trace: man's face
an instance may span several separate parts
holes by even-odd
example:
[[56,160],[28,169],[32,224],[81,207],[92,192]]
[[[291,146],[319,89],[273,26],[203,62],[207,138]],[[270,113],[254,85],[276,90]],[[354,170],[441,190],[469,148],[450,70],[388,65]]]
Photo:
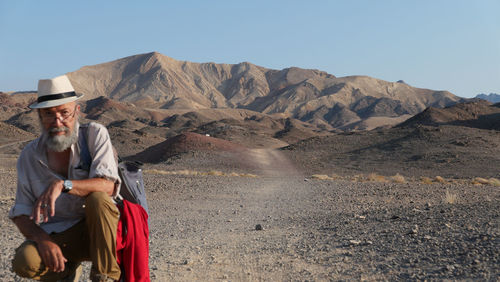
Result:
[[47,147],[52,150],[57,152],[61,152],[65,150],[75,143],[77,138],[75,128],[76,123],[80,107],[74,102],[69,103],[54,107],[39,109],[39,115],[43,131],[43,132],[47,137]]

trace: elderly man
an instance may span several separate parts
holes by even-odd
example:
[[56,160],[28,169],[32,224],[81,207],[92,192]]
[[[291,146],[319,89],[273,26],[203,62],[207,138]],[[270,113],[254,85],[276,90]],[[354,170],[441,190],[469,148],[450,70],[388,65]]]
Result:
[[8,215],[27,239],[16,251],[13,261],[13,270],[20,276],[38,280],[55,281],[72,277],[82,261],[92,260],[91,281],[111,281],[120,279],[120,270],[116,258],[116,236],[119,212],[112,199],[118,192],[120,184],[117,167],[108,133],[104,126],[91,122],[87,128],[88,146],[92,159],[90,167],[82,167],[78,139],[83,138],[78,119],[80,108],[75,102],[84,95],[76,94],[67,76],[60,76],[49,80],[40,80],[38,86],[38,101],[29,107],[37,109],[42,129],[42,135],[30,143],[24,148],[18,160],[17,166],[18,178],[16,200]]

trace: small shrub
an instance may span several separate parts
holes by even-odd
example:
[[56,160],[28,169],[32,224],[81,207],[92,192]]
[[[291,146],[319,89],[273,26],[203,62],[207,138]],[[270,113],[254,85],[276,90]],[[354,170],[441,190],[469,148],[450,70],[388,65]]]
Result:
[[485,185],[489,184],[489,180],[485,179],[486,178],[477,177],[475,179],[474,177],[474,182]]
[[151,169],[149,170],[144,170],[144,173],[147,174],[162,174],[160,175],[168,174],[168,172],[166,171],[159,170],[155,169]]
[[398,173],[399,174],[397,174],[393,176],[391,176],[391,180],[396,183],[404,183],[406,182],[404,176],[403,176]]
[[185,170],[181,170],[177,171],[174,171],[173,174],[178,175],[198,175],[199,173],[195,171]]
[[375,173],[371,173],[367,176],[367,180],[369,181],[380,182],[386,182],[386,180],[385,176],[379,175]]
[[420,179],[423,184],[432,184],[433,182],[431,178],[427,177],[421,177]]
[[329,177],[333,180],[335,179],[339,179],[342,177],[336,174],[333,174]]
[[327,175],[317,174],[315,174],[311,176],[312,179],[327,180],[332,180],[332,178]]
[[254,174],[240,174],[240,177],[246,177],[255,178],[258,176]]
[[457,184],[465,184],[468,182],[463,180],[463,179],[452,179],[448,180],[452,183]]
[[209,171],[207,174],[207,175],[216,176],[222,176],[226,175],[224,173],[220,171],[212,170],[213,171]]
[[490,177],[489,182],[490,185],[499,187],[500,185],[500,180],[495,178],[491,178]]
[[451,193],[447,188],[446,191],[444,199],[443,198],[444,203],[451,204],[453,204],[457,202],[457,195],[453,193]]
[[363,182],[364,178],[363,175],[361,175],[357,174],[359,175],[355,175],[352,177],[352,181],[355,182]]
[[434,179],[435,182],[441,183],[445,183],[447,182],[444,178],[440,176],[436,176]]

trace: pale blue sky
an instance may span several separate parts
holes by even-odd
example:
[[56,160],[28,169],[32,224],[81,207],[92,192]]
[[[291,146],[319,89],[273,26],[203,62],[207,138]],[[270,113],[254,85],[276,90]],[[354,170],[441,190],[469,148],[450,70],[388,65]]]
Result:
[[0,0],[0,91],[35,90],[39,78],[48,78],[79,69],[83,66],[101,63],[132,55],[156,51],[175,59],[196,62],[237,63],[247,61],[267,68],[280,69],[292,66],[322,70],[337,76],[366,75],[389,81],[403,80],[412,86],[440,90],[446,90],[463,97],[472,97],[479,93],[500,92],[500,0],[461,1],[457,0],[438,0],[294,1],[235,1],[48,1]]

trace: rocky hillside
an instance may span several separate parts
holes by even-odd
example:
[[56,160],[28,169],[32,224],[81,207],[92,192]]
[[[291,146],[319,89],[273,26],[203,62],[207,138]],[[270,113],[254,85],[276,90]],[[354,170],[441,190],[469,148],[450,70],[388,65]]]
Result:
[[[196,63],[176,60],[153,51],[153,53],[137,55],[97,65],[84,67],[68,74],[77,91],[86,94],[85,99],[93,99],[102,96],[124,102],[130,102],[141,108],[166,109],[186,109],[193,110],[213,108],[240,108],[268,114],[278,113],[323,127],[329,130],[333,128],[366,129],[388,124],[402,122],[398,117],[417,114],[429,106],[441,107],[453,104],[462,99],[446,91],[437,91],[412,87],[402,82],[389,82],[365,76],[336,77],[323,71],[303,69],[293,67],[281,70],[273,70],[247,63],[234,64]],[[391,119],[381,119],[382,124],[364,121],[374,117],[387,117]]]
[[477,100],[464,103],[459,103],[450,107],[442,108],[429,107],[421,113],[416,115],[400,125],[403,127],[421,125],[430,125],[434,126],[439,125],[457,125],[485,129],[493,129],[500,130],[500,103],[494,104],[484,100]]

